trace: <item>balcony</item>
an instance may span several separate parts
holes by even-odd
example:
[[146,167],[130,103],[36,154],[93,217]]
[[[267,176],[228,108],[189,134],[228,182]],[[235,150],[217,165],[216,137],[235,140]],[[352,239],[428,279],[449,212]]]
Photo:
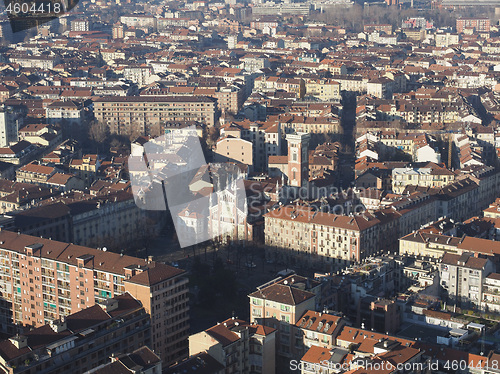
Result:
[[498,287],[492,286],[483,286],[483,290],[482,288],[483,293],[485,293],[495,295],[500,295],[500,291]]
[[50,282],[46,280],[42,280],[42,285],[52,288],[55,288],[55,284]]

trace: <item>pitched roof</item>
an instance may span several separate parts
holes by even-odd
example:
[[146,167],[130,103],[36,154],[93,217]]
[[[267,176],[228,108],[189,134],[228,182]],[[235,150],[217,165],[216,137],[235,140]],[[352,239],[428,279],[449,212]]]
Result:
[[302,290],[292,286],[288,285],[281,284],[275,283],[260,290],[256,291],[249,295],[250,297],[261,298],[268,300],[274,301],[282,304],[291,305],[298,305],[316,296],[311,292]]
[[[302,317],[297,321],[296,326],[306,330],[317,331],[317,332],[332,335],[338,324],[342,318],[338,316],[331,315],[326,313],[322,313],[310,310],[309,310],[304,313]],[[308,322],[311,321],[311,323]]]
[[184,273],[186,272],[184,270],[180,269],[157,262],[153,262],[143,271],[131,278],[125,281],[132,283],[145,285],[149,286],[154,285],[165,280]]

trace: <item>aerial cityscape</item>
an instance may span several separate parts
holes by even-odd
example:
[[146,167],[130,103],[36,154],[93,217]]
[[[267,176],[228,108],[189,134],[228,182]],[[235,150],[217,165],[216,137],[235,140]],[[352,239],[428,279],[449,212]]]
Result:
[[184,1],[142,0],[5,0],[0,21],[0,374],[363,374],[500,373],[500,1],[494,0],[188,0]]

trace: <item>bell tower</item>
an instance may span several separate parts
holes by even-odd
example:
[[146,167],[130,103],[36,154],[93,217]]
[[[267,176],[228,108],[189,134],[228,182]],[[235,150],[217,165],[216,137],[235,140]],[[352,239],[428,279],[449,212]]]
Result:
[[305,186],[309,180],[308,147],[310,139],[310,134],[306,133],[297,133],[295,134],[287,134],[286,138],[288,145],[288,177],[290,186],[301,187]]

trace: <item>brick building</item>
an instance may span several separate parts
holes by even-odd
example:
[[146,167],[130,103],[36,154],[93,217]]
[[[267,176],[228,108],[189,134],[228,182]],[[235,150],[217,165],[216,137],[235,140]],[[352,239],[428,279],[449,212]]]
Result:
[[151,315],[152,331],[152,348],[167,365],[187,356],[188,314],[187,278],[184,271],[156,262],[56,241],[5,231],[0,231],[0,282],[1,296],[7,304],[1,311],[4,318],[9,311],[9,302],[13,323],[37,327],[127,292],[142,303],[146,312]]
[[467,28],[474,28],[476,32],[489,32],[491,24],[489,18],[458,18],[456,21],[456,28],[458,33],[462,33]]

